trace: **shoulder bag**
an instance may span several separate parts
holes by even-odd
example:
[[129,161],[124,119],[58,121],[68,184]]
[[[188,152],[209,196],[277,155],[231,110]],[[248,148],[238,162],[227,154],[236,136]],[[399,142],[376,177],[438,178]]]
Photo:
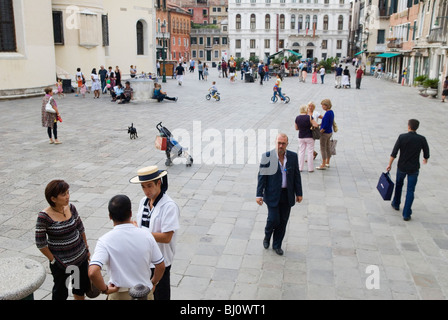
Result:
[[[312,133],[312,135],[314,140],[319,140],[321,136],[320,128],[318,127],[314,127],[312,124],[310,129]],[[311,115],[310,117],[310,123],[311,121]]]
[[49,113],[56,113],[56,112],[51,104],[51,100],[52,98],[51,96],[47,103],[45,107],[45,111]]

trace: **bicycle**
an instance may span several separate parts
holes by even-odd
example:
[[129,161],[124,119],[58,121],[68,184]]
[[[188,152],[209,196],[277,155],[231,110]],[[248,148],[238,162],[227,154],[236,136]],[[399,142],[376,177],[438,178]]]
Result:
[[206,99],[209,100],[213,97],[213,99],[214,97],[216,101],[220,101],[220,96],[219,92],[216,92],[215,95],[211,96],[213,95],[210,93],[206,95]]
[[[279,95],[274,95],[276,96],[272,96],[271,99],[272,102],[275,103],[278,101]],[[284,94],[283,95],[284,97],[286,102],[284,103],[289,103],[290,101],[290,100],[289,96],[288,96]]]

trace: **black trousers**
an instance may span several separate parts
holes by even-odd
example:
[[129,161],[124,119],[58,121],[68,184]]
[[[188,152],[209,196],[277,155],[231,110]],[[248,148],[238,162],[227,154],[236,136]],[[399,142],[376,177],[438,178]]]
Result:
[[[163,275],[161,279],[157,285],[154,292],[154,300],[170,300],[170,295],[171,291],[170,284],[170,273],[171,265],[167,267],[166,267]],[[151,277],[153,276],[154,272],[155,269],[151,269],[152,271]]]
[[53,130],[53,135],[56,140],[57,138],[57,120],[55,123],[54,121],[53,128],[52,127],[48,127],[47,130],[48,135],[51,140],[52,138],[52,132]]
[[[65,268],[57,262],[53,265],[50,264],[50,269],[53,276],[53,280],[54,284],[52,290],[52,300],[66,300],[68,297],[68,293],[67,280],[71,273],[66,273],[67,268]],[[88,276],[88,270],[89,264],[87,259],[76,270],[80,271],[73,274],[74,277],[80,277],[75,280],[73,284],[72,293],[77,295],[82,296],[86,293],[90,286],[90,280]]]
[[281,248],[282,242],[285,236],[287,223],[289,219],[291,208],[289,204],[288,197],[287,189],[283,188],[281,193],[281,197],[278,206],[274,207],[268,206],[268,216],[266,225],[265,230],[265,239],[269,240],[273,234],[273,243],[272,245],[273,249],[277,249]]

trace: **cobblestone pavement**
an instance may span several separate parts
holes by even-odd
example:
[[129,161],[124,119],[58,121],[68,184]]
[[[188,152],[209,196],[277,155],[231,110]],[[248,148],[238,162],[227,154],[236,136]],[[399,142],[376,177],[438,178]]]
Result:
[[[129,180],[139,168],[150,165],[165,168],[165,154],[155,149],[156,124],[161,121],[169,130],[184,133],[181,145],[189,145],[195,161],[190,169],[178,158],[169,169],[169,193],[181,208],[181,226],[171,280],[173,299],[267,299],[446,299],[448,295],[448,208],[447,167],[448,149],[446,121],[448,104],[418,95],[418,90],[365,76],[361,89],[334,89],[334,75],[326,75],[325,84],[311,84],[310,74],[306,83],[299,83],[298,78],[285,78],[282,91],[291,97],[291,104],[270,104],[273,80],[262,85],[237,80],[235,84],[219,77],[213,69],[208,81],[198,81],[197,73],[185,75],[183,87],[170,78],[164,86],[169,95],[180,97],[178,102],[136,102],[126,105],[111,103],[108,95],[95,100],[92,93],[84,99],[70,95],[63,99],[57,98],[63,119],[59,127],[60,145],[50,145],[41,122],[41,98],[0,102],[0,257],[28,257],[43,263],[48,272],[45,282],[35,294],[35,299],[51,299],[52,278],[46,260],[34,244],[34,230],[37,212],[47,207],[43,189],[50,180],[60,177],[70,184],[71,200],[83,219],[90,248],[94,249],[97,239],[113,227],[107,212],[107,201],[116,194],[126,194],[131,198],[135,212],[143,194],[139,186],[130,184]],[[333,156],[329,170],[301,173],[305,200],[293,207],[283,247],[285,256],[277,256],[272,249],[265,250],[262,244],[267,208],[256,204],[255,199],[259,154],[269,148],[270,129],[279,129],[290,136],[289,150],[298,151],[298,142],[294,124],[300,105],[313,101],[319,103],[324,97],[332,100],[339,130],[333,137],[338,140],[337,156]],[[406,132],[409,118],[417,118],[422,122],[418,132],[427,137],[431,152],[429,163],[421,168],[411,222],[407,222],[382,199],[376,189],[378,178],[387,166],[390,153],[399,134]],[[256,140],[233,148],[226,133],[238,130],[256,133]],[[205,94],[215,79],[222,98],[220,102],[205,100]],[[138,139],[130,140],[126,129],[132,123],[138,129]],[[372,278],[379,280],[379,288],[368,289]],[[396,161],[391,172],[395,181]],[[194,141],[201,143],[201,149],[195,147]],[[235,156],[245,154],[243,162]]]

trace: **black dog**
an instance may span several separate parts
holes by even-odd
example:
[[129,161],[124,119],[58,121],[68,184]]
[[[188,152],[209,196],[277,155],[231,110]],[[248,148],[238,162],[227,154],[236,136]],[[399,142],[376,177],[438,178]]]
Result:
[[130,139],[134,139],[138,138],[137,131],[137,129],[133,126],[133,122],[129,128],[128,126],[128,132],[130,135]]

